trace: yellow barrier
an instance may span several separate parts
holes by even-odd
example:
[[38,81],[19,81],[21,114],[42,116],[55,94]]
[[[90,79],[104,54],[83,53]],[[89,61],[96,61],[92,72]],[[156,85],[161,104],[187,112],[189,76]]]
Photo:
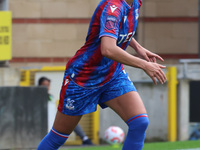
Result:
[[30,70],[21,70],[21,77],[20,82],[20,86],[30,86],[31,85],[30,82]]
[[177,68],[175,67],[170,67],[169,66],[167,75],[168,85],[168,141],[169,141],[173,142],[177,140],[177,83],[178,85],[177,76]]
[[11,12],[9,11],[0,11],[0,61],[4,61],[12,59],[11,58],[11,40],[12,42],[11,36],[12,30],[11,26],[12,22]]
[[98,144],[99,144],[99,118],[100,114],[99,107],[97,107],[97,111],[93,113],[92,112],[92,117],[93,123],[92,121],[93,127],[93,131],[92,134],[93,132],[92,138],[93,136],[93,141],[92,139],[93,143]]

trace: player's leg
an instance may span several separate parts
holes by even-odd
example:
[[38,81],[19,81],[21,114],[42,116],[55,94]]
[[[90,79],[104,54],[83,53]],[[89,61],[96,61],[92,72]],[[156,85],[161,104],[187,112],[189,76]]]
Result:
[[69,76],[67,74],[65,75],[60,95],[60,99],[59,103],[58,110],[53,127],[51,131],[43,140],[40,144],[38,148],[38,150],[55,150],[59,148],[65,142],[69,135],[74,129],[78,123],[82,116],[82,115],[90,113],[95,111],[101,93],[99,91],[98,93],[98,88],[94,89],[87,89],[79,86],[71,80]]
[[129,128],[127,136],[124,143],[123,150],[133,150],[131,149],[138,150],[142,150],[143,144],[144,144],[145,134],[148,124],[148,119],[144,105],[138,93],[134,91],[132,91],[127,93],[113,99],[106,102],[104,103],[116,112],[127,124]]
[[74,131],[76,134],[77,135],[81,138],[83,146],[84,145],[93,145],[93,144],[89,138],[85,133],[80,125],[79,124],[75,127]]
[[76,134],[77,135],[83,140],[86,136],[87,140],[88,138],[79,124],[75,127],[74,131]]
[[66,134],[71,134],[75,127],[76,127],[82,116],[72,116],[66,115],[62,113],[59,111],[58,110],[54,123],[53,128],[55,129],[59,132]]
[[105,104],[116,112],[125,122],[132,117],[141,114],[145,114],[147,113],[145,107],[141,98],[138,93],[139,92],[133,91],[126,93],[120,96],[106,102],[105,103]]
[[[76,93],[73,91],[81,91],[71,80],[67,74],[66,73],[64,79],[60,94],[60,99],[57,114],[54,123],[53,127],[50,132],[46,135],[39,145],[38,148],[38,150],[57,150],[60,146],[64,144],[67,139],[69,135],[74,129],[78,123],[82,116],[83,115],[76,112],[80,112],[78,103],[79,104],[81,100],[75,97],[75,96],[79,96],[80,93]],[[73,99],[76,99],[76,107],[75,104],[75,100]]]
[[70,116],[63,114],[62,113],[58,111],[55,119],[53,127],[49,133],[45,136],[39,145],[37,149],[38,150],[57,150],[60,146],[64,144],[67,139],[78,123],[81,118],[81,116]]

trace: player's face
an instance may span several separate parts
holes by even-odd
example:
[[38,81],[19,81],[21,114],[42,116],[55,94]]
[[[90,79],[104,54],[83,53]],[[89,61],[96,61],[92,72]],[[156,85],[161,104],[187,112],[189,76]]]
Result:
[[44,86],[48,88],[48,92],[50,88],[50,82],[48,80],[44,80],[41,84],[41,86]]

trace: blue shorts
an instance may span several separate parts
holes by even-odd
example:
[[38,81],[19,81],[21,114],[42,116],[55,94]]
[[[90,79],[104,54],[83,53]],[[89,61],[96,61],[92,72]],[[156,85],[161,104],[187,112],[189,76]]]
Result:
[[105,102],[113,99],[131,91],[137,91],[135,87],[131,81],[130,80],[127,73],[123,70],[122,70],[117,77],[113,79],[101,87],[95,88],[90,89],[82,87],[73,82],[67,73],[65,75],[62,87],[60,94],[60,99],[59,103],[58,110],[64,114],[74,116],[82,115],[90,113],[96,111],[98,103],[102,108],[106,108],[107,106],[103,103]]

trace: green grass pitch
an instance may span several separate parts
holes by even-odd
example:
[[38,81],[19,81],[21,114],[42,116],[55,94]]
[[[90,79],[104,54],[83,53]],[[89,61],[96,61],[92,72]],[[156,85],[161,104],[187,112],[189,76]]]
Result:
[[[199,140],[197,141],[192,141],[176,142],[168,142],[152,143],[145,143],[143,150],[192,150],[192,149],[196,150],[200,150],[200,142]],[[68,149],[62,149],[65,150],[121,150],[122,148],[122,146],[118,147],[106,146],[97,146],[93,147],[84,147]]]

